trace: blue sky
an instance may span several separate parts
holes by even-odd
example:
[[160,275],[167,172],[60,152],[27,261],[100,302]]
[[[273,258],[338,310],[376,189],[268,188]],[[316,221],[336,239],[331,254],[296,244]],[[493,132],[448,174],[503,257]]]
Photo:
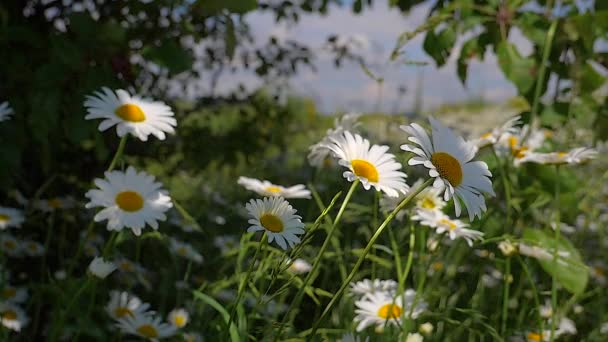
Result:
[[[442,68],[437,68],[432,59],[425,54],[422,48],[423,35],[419,36],[405,46],[406,56],[411,60],[428,62],[427,66],[399,65],[389,62],[389,57],[397,38],[402,32],[411,31],[424,22],[430,7],[428,3],[417,6],[404,16],[397,8],[390,8],[387,1],[375,1],[373,8],[365,10],[361,16],[352,13],[350,6],[332,6],[327,16],[315,15],[304,16],[296,25],[276,24],[271,13],[254,12],[247,14],[245,19],[251,27],[253,36],[260,45],[272,35],[281,40],[289,39],[301,42],[311,47],[316,53],[317,57],[314,62],[317,73],[305,68],[297,75],[281,84],[282,89],[289,89],[289,92],[314,98],[320,111],[328,113],[345,110],[366,112],[376,110],[395,112],[412,111],[417,80],[422,77],[423,109],[428,110],[443,104],[463,101],[474,98],[482,98],[490,102],[501,102],[517,94],[515,88],[506,80],[497,65],[495,55],[488,51],[483,62],[476,60],[470,64],[467,86],[463,87],[456,74],[456,59],[458,54],[453,54]],[[350,39],[359,42],[354,45],[356,51],[364,56],[375,73],[385,79],[380,100],[380,87],[364,73],[359,66],[353,63],[344,64],[341,68],[335,68],[332,57],[322,49],[328,35],[336,34],[346,40]],[[218,92],[230,92],[240,82],[251,90],[264,84],[252,71],[239,71],[232,73],[224,73],[218,83]],[[531,54],[531,45],[517,30],[511,30],[509,39],[516,44],[523,55]],[[399,96],[398,89],[401,85],[407,87],[408,91],[403,97]],[[460,49],[460,40],[455,49]]]

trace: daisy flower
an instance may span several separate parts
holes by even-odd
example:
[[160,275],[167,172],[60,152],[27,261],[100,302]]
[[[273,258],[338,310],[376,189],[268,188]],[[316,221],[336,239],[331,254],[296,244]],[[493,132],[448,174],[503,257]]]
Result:
[[437,120],[430,118],[432,129],[432,140],[421,126],[415,123],[408,126],[400,126],[404,131],[410,134],[409,141],[416,145],[405,144],[401,146],[402,149],[415,154],[409,161],[409,165],[423,165],[429,169],[429,176],[435,178],[433,186],[439,189],[445,187],[444,194],[444,201],[454,197],[456,215],[460,217],[461,207],[459,199],[464,202],[471,220],[476,216],[481,217],[481,212],[487,210],[483,193],[495,196],[490,178],[491,174],[486,163],[482,161],[472,161],[475,154],[475,148],[472,144],[465,142],[463,138],[458,136],[450,129],[444,126]]
[[280,185],[274,184],[266,180],[259,181],[261,180],[240,176],[237,182],[240,185],[263,196],[279,196],[287,199],[290,198],[311,198],[311,193],[304,185],[300,184],[286,188]]
[[514,159],[514,163],[517,167],[520,163],[520,160],[542,146],[547,137],[551,135],[551,132],[546,130],[534,130],[530,131],[530,126],[526,125],[517,130],[505,133],[500,138],[496,145],[496,152],[500,155],[506,155],[510,154]]
[[88,112],[84,119],[104,119],[99,126],[99,130],[103,132],[116,124],[118,137],[122,137],[129,133],[143,141],[147,141],[149,135],[152,134],[161,140],[165,139],[166,133],[174,134],[174,128],[177,124],[174,114],[169,106],[161,102],[154,101],[136,96],[132,96],[124,90],[120,89],[115,92],[105,87],[100,91],[96,91],[93,96],[88,96],[84,104]]
[[364,280],[353,283],[350,284],[351,288],[350,290],[351,294],[362,296],[367,294],[379,292],[393,294],[397,291],[398,285],[396,281],[391,279],[387,280],[373,279],[375,280],[365,279]]
[[37,241],[27,240],[29,241],[24,241],[21,243],[23,252],[28,256],[32,257],[36,257],[44,255],[45,251],[45,250],[44,246],[40,243],[36,242]]
[[254,218],[247,220],[250,225],[247,232],[266,231],[269,243],[275,240],[278,245],[285,250],[289,247],[293,247],[293,245],[300,242],[298,235],[304,234],[304,225],[301,221],[301,218],[287,201],[280,197],[266,197],[262,200],[251,200],[246,206],[248,213]]
[[171,337],[175,334],[176,328],[170,324],[161,322],[162,319],[151,314],[138,314],[133,317],[127,315],[118,321],[118,327],[125,333],[135,335],[151,341],[157,341],[160,339]]
[[405,183],[406,174],[399,171],[402,167],[401,164],[395,161],[395,156],[387,152],[389,148],[388,146],[372,145],[370,148],[370,142],[357,134],[354,135],[347,131],[336,137],[331,137],[332,144],[328,146],[339,160],[339,164],[349,169],[342,174],[348,181],[352,182],[356,179],[360,180],[364,188],[368,190],[373,186],[378,191],[382,191],[387,195],[391,197],[395,197],[399,196],[399,192],[405,193],[409,190],[409,186]]
[[185,309],[181,308],[176,308],[170,312],[168,316],[168,320],[171,324],[177,328],[183,328],[189,321],[189,315],[187,311]]
[[189,244],[180,241],[172,238],[168,241],[170,241],[170,250],[175,254],[191,261],[199,264],[203,262],[203,256],[199,253]]
[[423,210],[418,210],[416,215],[412,216],[412,219],[421,221],[421,224],[434,228],[438,234],[446,233],[452,241],[457,238],[461,238],[465,239],[468,245],[472,246],[474,240],[482,239],[483,233],[475,230],[467,229],[469,225],[459,220],[452,219],[441,211]]
[[34,207],[42,211],[46,212],[50,212],[61,209],[67,209],[71,208],[75,206],[75,200],[71,197],[54,197],[54,198],[38,200],[34,202]]
[[11,115],[12,113],[13,115],[13,111],[8,102],[3,102],[1,103],[0,104],[0,122],[9,120]]
[[11,227],[19,228],[24,221],[24,217],[21,211],[17,209],[13,208],[5,207],[0,207],[0,230],[4,230]]
[[[355,302],[355,306],[357,307],[355,321],[357,325],[356,331],[359,332],[370,326],[374,325],[378,327],[382,327],[386,324],[399,325],[403,316],[408,316],[412,307],[415,295],[415,290],[409,289],[402,295],[400,295],[395,298],[391,295],[383,292],[369,293],[360,300]],[[414,309],[410,318],[415,319],[426,309],[426,303],[420,301]]]
[[150,305],[141,301],[137,296],[124,292],[120,292],[114,290],[110,292],[110,300],[105,308],[105,309],[109,316],[116,320],[129,316],[130,317],[134,317],[138,315],[143,315],[149,309]]
[[353,131],[359,124],[358,119],[361,114],[355,113],[347,113],[341,117],[334,119],[334,129],[328,129],[325,137],[319,142],[309,147],[310,152],[307,158],[311,166],[320,167],[327,165],[331,151],[328,147],[331,143],[331,138],[339,136],[345,131]]
[[143,172],[137,172],[133,167],[129,167],[126,172],[118,171],[105,172],[105,179],[95,179],[94,183],[99,188],[88,191],[85,196],[91,200],[86,204],[86,208],[105,207],[93,217],[96,222],[108,220],[107,229],[119,231],[126,227],[131,229],[135,235],[139,236],[143,228],[148,224],[154,229],[158,229],[158,220],[164,221],[167,217],[164,213],[172,207],[171,199],[165,190],[160,189],[162,184],[155,181],[155,177]]
[[28,293],[26,288],[20,287],[15,287],[7,284],[2,289],[0,293],[0,301],[3,301],[13,303],[22,303],[26,301],[28,297]]
[[307,273],[312,269],[312,265],[305,260],[300,258],[298,258],[292,262],[288,260],[289,265],[288,270],[289,271],[294,274],[303,274]]
[[590,148],[582,147],[573,149],[567,152],[536,153],[536,152],[531,153],[523,157],[519,161],[519,163],[530,162],[542,164],[549,164],[558,165],[569,164],[571,165],[582,164],[596,158],[598,154],[597,150]]
[[19,307],[13,304],[6,302],[0,304],[0,320],[3,326],[11,330],[18,332],[22,329],[21,328],[27,325],[29,321],[29,319],[24,311]]
[[2,252],[7,255],[13,257],[17,257],[21,256],[22,248],[21,242],[13,236],[9,234],[2,234],[0,237],[0,247],[2,248]]
[[516,134],[518,130],[516,126],[521,123],[521,116],[516,116],[506,121],[501,127],[495,128],[490,132],[484,134],[477,139],[472,141],[475,146],[479,149],[488,146],[496,144],[505,134]]
[[96,257],[90,262],[88,269],[90,273],[101,279],[106,278],[110,274],[115,271],[117,267],[114,263],[110,261],[106,261],[101,257]]

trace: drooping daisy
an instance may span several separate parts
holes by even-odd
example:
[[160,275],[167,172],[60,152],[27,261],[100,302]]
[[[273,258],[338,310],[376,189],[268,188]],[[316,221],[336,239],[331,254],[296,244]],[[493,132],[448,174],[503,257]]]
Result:
[[129,316],[130,317],[134,317],[138,315],[143,315],[149,309],[150,305],[141,301],[137,296],[127,293],[128,292],[110,291],[110,300],[105,309],[109,316],[116,320]]
[[319,142],[309,147],[310,152],[307,158],[311,166],[320,167],[325,166],[329,159],[331,151],[328,147],[332,142],[330,138],[340,136],[345,131],[352,131],[359,125],[358,120],[360,114],[356,113],[347,113],[341,117],[334,119],[334,129],[328,129],[325,137]]
[[67,209],[71,208],[75,206],[75,200],[71,197],[67,196],[65,197],[57,197],[46,199],[41,199],[34,202],[34,207],[42,211],[46,212],[50,212],[61,209]]
[[27,240],[22,242],[22,249],[24,253],[28,256],[32,257],[36,257],[44,255],[45,251],[45,250],[44,246],[40,243],[31,240]]
[[372,280],[368,279],[364,279],[360,281],[350,284],[351,288],[350,290],[351,294],[362,296],[371,293],[375,293],[380,292],[384,293],[393,294],[397,291],[398,285],[396,281],[391,279],[385,280],[376,279]]
[[85,196],[91,200],[86,204],[86,208],[105,207],[93,217],[96,222],[108,220],[107,229],[120,231],[125,227],[130,228],[135,235],[139,236],[146,225],[150,225],[154,230],[158,229],[158,220],[166,220],[165,212],[173,206],[170,198],[165,190],[160,189],[162,184],[155,181],[155,177],[143,172],[137,172],[133,167],[129,167],[126,172],[118,171],[105,172],[105,179],[95,179],[95,183],[99,189],[89,190]]
[[103,279],[116,270],[116,266],[113,262],[109,261],[105,261],[102,257],[96,257],[90,262],[88,269],[91,274],[101,279]]
[[3,254],[13,257],[21,257],[22,247],[20,241],[13,236],[9,234],[2,234],[0,237],[0,246],[2,249]]
[[451,240],[455,240],[457,238],[461,238],[465,239],[468,245],[472,246],[474,240],[482,239],[483,233],[475,230],[467,229],[469,225],[459,220],[452,219],[441,211],[429,210],[417,210],[416,215],[412,216],[412,220],[419,220],[421,224],[429,226],[435,229],[438,234],[446,232]]
[[15,287],[7,284],[1,289],[0,296],[0,301],[15,303],[22,303],[26,301],[28,297],[28,293],[26,288],[22,287]]
[[573,165],[578,164],[582,164],[596,158],[598,154],[597,150],[590,148],[582,147],[573,149],[567,152],[559,152],[543,153],[533,152],[523,157],[519,161],[519,163],[531,162],[533,163],[559,165],[568,164]]
[[356,330],[359,332],[372,325],[382,327],[386,324],[399,325],[403,316],[414,319],[418,317],[426,308],[426,304],[421,300],[419,300],[410,317],[409,315],[414,301],[415,294],[414,290],[408,289],[405,294],[394,297],[384,292],[370,293],[366,295],[360,300],[356,301],[355,304],[358,309],[355,310],[356,316],[354,321],[358,324]]
[[118,321],[118,327],[125,333],[135,335],[151,341],[157,341],[160,339],[171,337],[175,334],[177,328],[170,324],[162,322],[161,317],[156,317],[152,314],[138,314],[133,317],[126,315]]
[[189,244],[180,241],[170,237],[170,248],[173,253],[183,258],[187,259],[191,261],[199,264],[203,262],[203,256],[199,253]]
[[25,312],[19,307],[17,305],[6,302],[0,304],[0,320],[3,326],[11,330],[18,332],[22,329],[21,328],[27,325],[29,321],[29,319]]
[[147,141],[149,134],[156,136],[159,140],[164,140],[167,133],[173,134],[177,123],[171,108],[162,102],[153,101],[149,99],[142,98],[136,95],[132,96],[124,90],[120,89],[115,92],[105,87],[100,91],[96,91],[93,96],[88,96],[84,104],[88,113],[84,119],[104,119],[99,126],[99,131],[104,131],[116,125],[118,137],[122,137],[129,132],[143,141]]
[[476,216],[481,217],[481,212],[487,210],[483,193],[495,196],[490,178],[491,174],[486,163],[482,161],[472,161],[475,154],[474,146],[455,134],[452,130],[444,126],[437,120],[429,118],[432,128],[432,140],[421,126],[415,123],[400,127],[411,136],[407,140],[417,145],[403,144],[401,148],[416,155],[409,160],[409,165],[423,165],[429,169],[429,176],[435,178],[434,187],[439,188],[445,187],[444,200],[448,200],[453,197],[458,197],[454,199],[456,215],[460,217],[461,209],[460,199],[464,202],[471,220]]
[[294,274],[298,274],[298,275],[307,273],[312,269],[312,265],[305,260],[300,258],[297,258],[299,259],[295,259],[292,263],[289,259],[287,263],[291,262],[289,265],[288,270],[290,272]]
[[17,209],[13,208],[4,207],[0,207],[0,230],[4,230],[11,227],[19,228],[24,221],[24,217],[21,211]]
[[290,198],[311,198],[311,193],[304,185],[300,184],[286,188],[280,185],[274,184],[266,180],[261,180],[240,176],[237,183],[249,190],[253,191],[263,196],[279,196],[287,199]]
[[298,235],[304,234],[304,225],[301,221],[301,218],[287,201],[280,197],[266,197],[262,200],[252,200],[246,205],[246,209],[253,218],[248,220],[248,223],[252,225],[248,228],[248,232],[262,231],[266,231],[269,243],[275,240],[278,245],[285,250],[289,247],[291,248],[295,244],[300,242]]
[[168,318],[169,323],[178,328],[183,328],[189,321],[189,315],[187,311],[185,309],[181,308],[176,308],[169,313]]
[[501,126],[497,128],[492,129],[492,131],[484,134],[477,139],[471,141],[476,145],[478,149],[488,146],[496,144],[505,134],[516,134],[518,130],[517,130],[516,126],[522,122],[520,122],[521,116],[515,116],[507,121]]
[[399,192],[405,193],[409,190],[409,186],[405,183],[406,174],[399,171],[402,167],[395,159],[395,155],[387,153],[389,146],[372,145],[370,148],[370,142],[357,134],[354,135],[347,131],[338,136],[330,138],[332,143],[328,146],[339,160],[339,164],[349,169],[349,171],[344,171],[343,176],[352,183],[355,179],[359,179],[364,188],[368,190],[373,186],[378,191],[382,191],[390,197],[395,197],[399,196]]
[[11,118],[11,114],[13,114],[13,111],[8,102],[4,102],[0,103],[0,122],[6,121],[10,119]]

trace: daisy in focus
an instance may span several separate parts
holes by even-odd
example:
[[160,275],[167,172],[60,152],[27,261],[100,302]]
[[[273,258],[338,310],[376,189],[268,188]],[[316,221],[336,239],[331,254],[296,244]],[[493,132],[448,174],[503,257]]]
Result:
[[298,235],[304,234],[304,225],[301,221],[301,217],[295,213],[298,212],[284,199],[280,197],[266,197],[262,200],[252,200],[246,205],[246,209],[252,218],[247,221],[252,225],[248,228],[248,232],[265,231],[268,235],[268,242],[276,241],[279,246],[285,250],[289,247],[293,247],[295,244],[300,242]]
[[482,161],[473,161],[476,149],[472,144],[465,142],[463,138],[458,136],[450,129],[444,126],[437,120],[429,118],[432,128],[432,137],[419,125],[415,123],[400,127],[411,136],[407,139],[416,145],[405,144],[400,148],[416,155],[409,160],[408,165],[423,165],[429,169],[429,176],[435,178],[433,186],[438,189],[444,188],[444,200],[454,199],[456,215],[460,217],[461,209],[460,199],[465,205],[471,220],[476,216],[481,217],[481,212],[487,210],[483,193],[495,196],[490,178],[491,174],[486,163]]
[[240,176],[237,182],[240,185],[263,196],[279,196],[287,199],[290,198],[305,198],[307,199],[311,198],[311,193],[304,185],[300,184],[289,187],[283,187],[283,186],[274,184],[266,180],[261,180]]
[[138,336],[151,341],[157,341],[160,339],[171,337],[175,334],[176,328],[170,324],[162,322],[162,318],[154,316],[151,312],[144,314],[138,314],[132,317],[127,315],[118,321],[118,327],[125,333]]
[[99,126],[99,130],[103,132],[113,126],[116,126],[118,136],[122,137],[129,133],[143,141],[147,141],[149,135],[152,134],[161,140],[165,139],[167,133],[173,134],[177,123],[171,108],[162,102],[153,101],[134,95],[132,96],[124,90],[120,89],[115,92],[104,86],[101,91],[96,91],[93,96],[88,96],[84,104],[88,112],[84,119],[103,119]]
[[116,320],[118,320],[127,317],[134,317],[145,314],[148,309],[149,309],[150,305],[142,302],[139,298],[134,295],[132,295],[127,292],[111,291],[110,294],[110,300],[105,309],[109,316]]
[[328,129],[325,137],[319,142],[309,147],[310,152],[307,158],[311,166],[320,168],[328,164],[331,151],[328,147],[331,143],[331,138],[339,136],[346,131],[352,131],[360,124],[358,121],[360,114],[356,113],[348,113],[334,120],[334,129]]
[[19,228],[24,221],[24,217],[21,211],[17,209],[6,207],[0,207],[0,230],[4,230],[11,227]]
[[11,118],[11,114],[13,114],[13,111],[8,102],[4,102],[0,103],[0,122],[6,121],[10,119]]
[[358,179],[367,191],[373,186],[378,191],[383,191],[387,196],[394,197],[398,197],[400,193],[408,193],[409,187],[404,179],[408,176],[404,173],[399,171],[402,167],[395,159],[394,155],[386,152],[389,150],[389,146],[372,145],[370,147],[370,142],[357,134],[354,135],[347,131],[336,137],[331,137],[332,144],[328,146],[339,160],[339,164],[349,169],[342,174],[348,181],[352,182]]
[[[382,328],[386,324],[393,325],[397,325],[401,324],[402,318],[407,317],[414,319],[418,317],[426,308],[426,304],[420,299],[413,311],[411,310],[415,296],[415,291],[409,288],[404,294],[394,297],[387,293],[382,292],[366,294],[362,299],[355,302],[355,306],[357,307],[355,321],[357,325],[356,331],[360,332],[366,328],[374,325],[378,328]],[[410,317],[410,310],[412,312]]]
[[459,220],[454,219],[454,220],[440,211],[422,210],[418,210],[416,215],[412,216],[412,220],[417,220],[421,222],[421,224],[434,228],[437,234],[447,233],[450,239],[453,240],[460,238],[464,239],[470,247],[472,246],[474,240],[482,239],[484,234],[479,231],[467,229],[469,225]]
[[137,172],[133,167],[129,167],[126,172],[118,171],[105,172],[105,179],[95,179],[94,183],[99,188],[88,191],[85,195],[91,201],[86,204],[86,208],[103,207],[93,218],[97,222],[108,220],[107,229],[119,231],[126,227],[131,229],[135,235],[139,236],[146,225],[150,225],[154,230],[158,229],[158,220],[166,220],[165,212],[173,206],[171,200],[166,191],[161,189],[162,184],[155,181],[155,177],[143,172]]

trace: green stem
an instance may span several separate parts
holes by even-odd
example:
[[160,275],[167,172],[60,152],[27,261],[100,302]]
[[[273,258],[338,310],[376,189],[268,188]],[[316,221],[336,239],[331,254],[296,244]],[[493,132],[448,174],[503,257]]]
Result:
[[415,226],[412,224],[410,227],[410,232],[409,249],[405,269],[402,274],[402,276],[399,280],[399,293],[403,293],[405,288],[404,286],[412,266],[415,244]]
[[[557,267],[558,247],[559,242],[560,238],[560,214],[559,209],[560,205],[559,201],[560,195],[560,180],[559,165],[555,167],[556,171],[555,194],[555,224],[554,233],[555,239],[553,247],[553,259],[554,267]],[[555,332],[557,321],[559,317],[558,312],[557,286],[557,282],[554,271],[554,275],[552,277],[552,285],[551,294],[552,306],[553,314],[551,320],[551,328],[550,341],[553,342],[555,337]]]
[[126,143],[129,134],[125,134],[121,139],[116,153],[115,154],[107,170],[108,172],[113,170],[120,159],[122,157]]
[[240,283],[236,300],[231,310],[227,326],[230,327],[233,320],[238,306],[243,296],[245,287],[248,282],[250,278],[258,256],[261,249],[265,242],[267,237],[266,232],[264,232],[263,236],[262,236],[254,255],[251,261],[245,277],[241,283]]
[[507,257],[505,266],[504,279],[503,304],[502,302],[502,317],[501,332],[502,336],[506,336],[506,332],[508,317],[508,310],[509,292],[510,288],[511,266],[511,258]]
[[517,258],[529,282],[532,289],[534,302],[535,302],[537,317],[538,322],[541,333],[544,331],[544,322],[542,317],[540,313],[540,302],[538,292],[534,280],[531,275],[529,271],[527,266],[520,256],[518,254]]
[[[536,128],[538,125],[538,108],[539,104],[544,81],[546,72],[547,64],[551,49],[552,44],[555,34],[558,22],[557,20],[553,20],[545,38],[541,63],[535,89],[533,103],[531,111],[531,116],[532,128]],[[533,130],[529,130],[527,135]]]
[[311,335],[314,336],[316,331],[325,318],[337,303],[359,269],[375,242],[389,224],[395,217],[399,211],[403,209],[411,200],[432,183],[434,179],[430,178],[422,184],[419,188],[412,192],[392,211],[378,228],[366,246],[362,254],[359,258],[346,280],[342,284],[340,288],[332,298],[318,320],[314,324],[312,328]]
[[63,331],[64,324],[66,319],[71,311],[72,308],[80,296],[85,290],[91,282],[91,278],[88,276],[83,284],[72,297],[61,317],[59,323],[59,327],[55,326],[51,334],[51,341],[57,341],[57,334],[61,331]]
[[360,181],[357,179],[352,184],[343,202],[342,203],[338,213],[327,235],[323,244],[320,249],[316,258],[302,285],[299,289],[294,299],[290,304],[280,324],[274,339],[275,342],[280,338],[282,331],[287,320],[291,321],[290,314],[293,309],[298,306],[301,301],[306,288],[319,267],[324,254],[343,214],[345,209]]

